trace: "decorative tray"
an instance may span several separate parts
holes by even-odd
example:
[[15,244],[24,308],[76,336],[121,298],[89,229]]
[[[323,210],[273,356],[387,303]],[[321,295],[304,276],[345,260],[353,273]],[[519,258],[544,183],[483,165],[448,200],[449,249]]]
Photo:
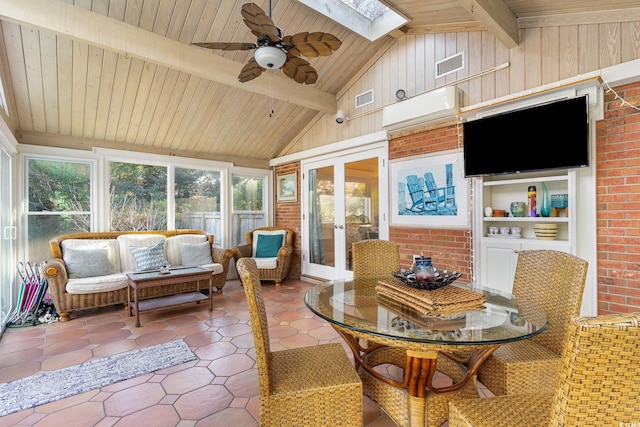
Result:
[[431,290],[439,289],[452,283],[459,278],[463,274],[460,272],[436,269],[435,274],[435,280],[418,280],[415,278],[415,274],[413,270],[400,269],[400,270],[390,273],[395,277],[404,283],[416,289]]

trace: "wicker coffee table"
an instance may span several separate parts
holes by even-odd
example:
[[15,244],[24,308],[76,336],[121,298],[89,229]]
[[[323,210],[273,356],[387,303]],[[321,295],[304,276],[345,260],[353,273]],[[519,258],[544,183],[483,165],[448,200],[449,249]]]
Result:
[[[209,298],[209,311],[212,311],[212,304],[213,272],[199,267],[171,269],[168,273],[162,273],[159,271],[137,272],[127,273],[128,281],[128,287],[127,292],[128,296],[129,312],[132,317],[135,312],[136,320],[135,326],[140,327],[139,313],[142,311],[147,311],[194,302],[198,303],[203,300]],[[138,290],[146,288],[164,286],[187,282],[197,280],[198,286],[196,291],[148,299],[140,301],[138,297]],[[208,297],[199,292],[199,287],[200,281],[208,281]],[[133,301],[131,294],[133,289]]]

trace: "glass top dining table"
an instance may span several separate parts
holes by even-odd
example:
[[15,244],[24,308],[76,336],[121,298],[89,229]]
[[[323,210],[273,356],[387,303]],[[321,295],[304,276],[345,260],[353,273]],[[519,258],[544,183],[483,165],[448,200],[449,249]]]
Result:
[[[305,304],[313,313],[329,322],[342,337],[353,351],[356,369],[363,369],[377,379],[398,387],[408,387],[411,398],[410,405],[425,405],[426,392],[445,393],[460,389],[475,376],[479,367],[499,346],[507,342],[528,339],[544,331],[548,325],[546,315],[538,306],[509,294],[489,288],[455,283],[447,286],[455,286],[482,294],[486,301],[483,309],[461,312],[446,316],[427,315],[398,301],[378,295],[376,288],[379,282],[393,280],[389,277],[374,277],[327,281],[310,288],[305,295]],[[387,347],[403,348],[406,353],[406,363],[404,367],[404,379],[400,381],[386,377],[369,365],[369,359],[374,352]],[[436,367],[436,361],[439,354],[455,360],[465,372],[465,378],[451,386],[436,387],[432,382]],[[410,409],[411,415],[410,424],[424,426],[424,411]]]

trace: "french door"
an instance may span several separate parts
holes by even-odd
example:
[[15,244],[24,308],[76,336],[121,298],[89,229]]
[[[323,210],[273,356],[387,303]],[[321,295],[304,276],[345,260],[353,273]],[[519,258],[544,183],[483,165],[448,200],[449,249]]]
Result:
[[16,229],[14,225],[13,211],[12,168],[12,156],[0,146],[0,226],[1,233],[0,240],[0,334],[3,332],[10,315],[14,307],[13,296],[15,263],[14,256],[14,252],[16,237]]
[[352,265],[351,246],[354,242],[365,239],[388,239],[388,186],[387,157],[388,149],[384,147],[349,153],[337,154],[331,157],[302,164],[302,207],[303,211],[302,226],[303,231],[302,240],[302,274],[325,279],[352,278]]

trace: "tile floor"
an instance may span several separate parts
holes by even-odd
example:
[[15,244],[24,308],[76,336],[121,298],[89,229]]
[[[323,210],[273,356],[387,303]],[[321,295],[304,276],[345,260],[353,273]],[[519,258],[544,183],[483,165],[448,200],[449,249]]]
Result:
[[[183,338],[200,360],[194,361],[12,414],[0,418],[0,427],[11,426],[117,427],[212,426],[227,425],[237,427],[258,426],[259,409],[257,375],[250,322],[240,281],[234,280],[226,283],[223,293],[214,295],[214,311],[209,313],[207,304],[193,304],[141,314],[141,327],[134,327],[134,320],[121,306],[88,311],[73,315],[71,321],[20,328],[7,328],[0,340],[0,382],[6,382],[45,371],[58,369],[90,360]],[[314,315],[304,306],[303,295],[314,283],[290,279],[277,288],[271,282],[264,282],[263,289],[269,319],[272,350],[312,345],[328,342],[341,342],[350,356],[350,351],[331,326]],[[365,426],[370,427],[396,427],[395,423],[372,401],[365,397]],[[481,393],[489,392],[481,388]]]

